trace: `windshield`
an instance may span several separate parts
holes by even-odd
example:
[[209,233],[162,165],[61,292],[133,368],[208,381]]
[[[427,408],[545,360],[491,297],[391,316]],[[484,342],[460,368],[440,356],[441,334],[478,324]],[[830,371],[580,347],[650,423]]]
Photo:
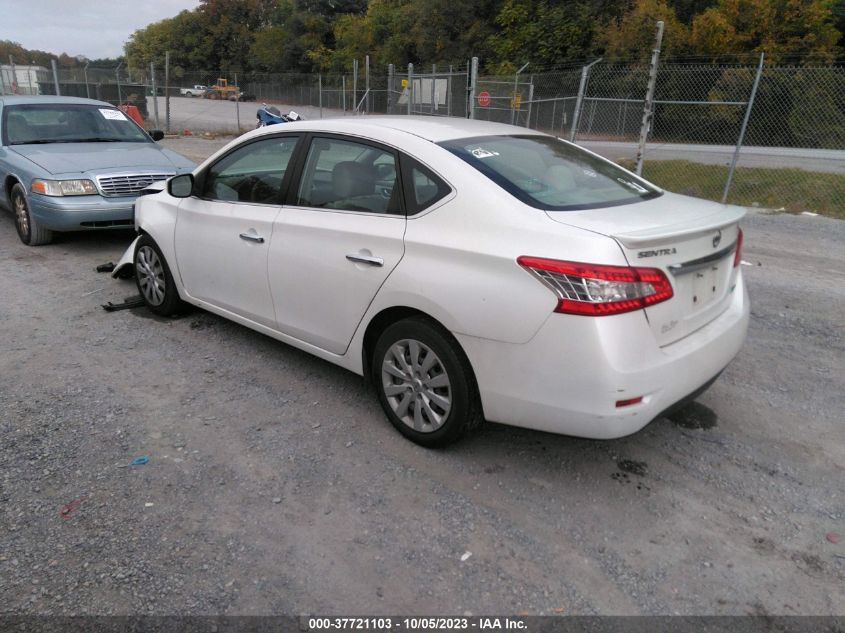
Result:
[[562,140],[546,136],[487,136],[483,137],[459,139],[439,144],[480,171],[497,184],[526,204],[545,210],[559,211],[597,208],[634,203],[662,195],[658,189],[615,165]]
[[3,111],[3,140],[5,145],[90,142],[152,142],[145,132],[119,110],[112,107],[82,104],[51,104],[24,104],[8,106]]

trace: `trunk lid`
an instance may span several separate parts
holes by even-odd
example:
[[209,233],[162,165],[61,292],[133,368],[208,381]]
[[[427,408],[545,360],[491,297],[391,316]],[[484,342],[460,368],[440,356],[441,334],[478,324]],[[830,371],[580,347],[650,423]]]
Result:
[[658,345],[664,346],[680,340],[715,319],[728,307],[736,281],[737,269],[733,266],[740,221],[746,211],[742,208],[668,193],[658,198],[630,205],[578,211],[546,212],[552,220],[611,237],[617,242],[631,266],[662,269],[671,282],[674,294],[671,299],[646,308],[645,313]]

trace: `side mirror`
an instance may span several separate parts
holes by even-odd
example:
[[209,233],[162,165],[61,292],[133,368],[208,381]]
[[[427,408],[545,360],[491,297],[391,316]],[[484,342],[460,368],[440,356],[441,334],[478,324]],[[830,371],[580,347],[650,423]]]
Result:
[[188,173],[175,176],[167,182],[167,190],[170,195],[176,198],[186,198],[191,196],[193,189],[194,181],[193,174]]
[[149,134],[153,141],[158,141],[162,140],[165,136],[164,132],[161,130],[150,130]]

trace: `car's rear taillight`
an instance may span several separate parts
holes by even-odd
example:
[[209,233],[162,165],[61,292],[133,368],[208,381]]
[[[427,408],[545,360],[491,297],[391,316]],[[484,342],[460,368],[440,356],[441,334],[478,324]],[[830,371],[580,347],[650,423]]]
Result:
[[665,274],[660,269],[592,264],[524,256],[520,256],[516,261],[553,291],[559,300],[554,312],[570,314],[596,316],[613,315],[641,309],[669,299],[673,296],[672,286]]
[[743,232],[741,228],[739,228],[737,237],[735,255],[734,260],[733,267],[739,266],[741,262],[741,253],[743,241]]

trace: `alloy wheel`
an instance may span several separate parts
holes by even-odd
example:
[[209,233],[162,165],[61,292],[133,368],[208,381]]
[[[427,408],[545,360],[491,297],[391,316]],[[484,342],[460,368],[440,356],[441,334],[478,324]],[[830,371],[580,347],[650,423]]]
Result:
[[29,215],[25,200],[22,195],[16,195],[14,202],[14,207],[17,227],[19,232],[22,237],[25,237],[29,235]]
[[386,352],[382,364],[382,387],[388,403],[395,414],[405,425],[421,433],[429,433],[437,430],[443,425],[450,412],[452,404],[452,390],[449,377],[441,360],[430,347],[417,340],[411,339],[402,339],[393,344]]
[[151,246],[144,245],[139,248],[136,257],[136,273],[139,287],[145,299],[150,305],[157,306],[161,305],[165,300],[166,280],[163,265],[158,255]]

